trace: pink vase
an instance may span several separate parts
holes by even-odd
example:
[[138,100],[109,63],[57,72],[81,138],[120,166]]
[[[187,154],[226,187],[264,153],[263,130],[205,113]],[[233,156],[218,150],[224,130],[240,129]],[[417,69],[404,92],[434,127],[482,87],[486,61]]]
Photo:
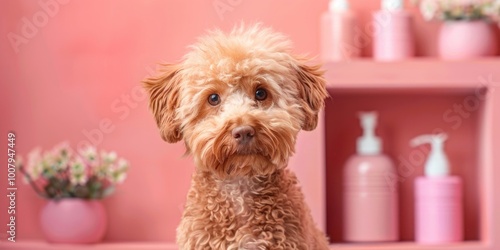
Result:
[[496,55],[498,46],[495,32],[496,26],[481,20],[474,21],[449,21],[442,24],[439,36],[439,53],[441,58],[453,60],[462,59],[466,59],[487,56],[492,56]]
[[69,198],[57,201],[52,199],[42,208],[40,219],[41,227],[47,241],[55,243],[96,243],[102,240],[106,231],[107,221],[107,217],[106,212],[101,202],[97,200],[87,200],[75,198]]

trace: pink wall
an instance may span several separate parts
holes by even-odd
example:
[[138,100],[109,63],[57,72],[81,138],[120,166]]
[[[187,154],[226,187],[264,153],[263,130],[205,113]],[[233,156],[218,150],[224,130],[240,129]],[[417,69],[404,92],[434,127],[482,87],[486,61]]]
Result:
[[[173,241],[193,166],[190,158],[183,158],[183,144],[168,145],[161,140],[148,109],[144,94],[138,87],[139,82],[154,69],[154,63],[162,61],[178,61],[186,51],[186,47],[208,28],[219,27],[226,30],[241,20],[248,22],[260,21],[290,36],[295,45],[296,52],[316,55],[319,50],[319,15],[327,7],[327,1],[284,0],[142,1],[125,1],[119,0],[99,1],[65,0],[61,5],[55,0],[25,1],[0,1],[0,61],[1,89],[0,93],[1,113],[0,136],[5,138],[8,130],[17,132],[17,151],[23,155],[36,146],[49,147],[66,139],[74,145],[93,139],[99,147],[115,150],[132,162],[129,177],[113,196],[105,200],[110,217],[107,241]],[[18,239],[34,239],[43,237],[37,225],[38,212],[44,201],[18,179]],[[423,23],[417,16],[418,55],[435,55],[435,36],[438,24]],[[372,10],[378,7],[378,1],[357,0],[352,2],[353,8],[360,11],[363,30]],[[25,31],[26,40],[15,49],[7,38],[9,33],[21,34],[26,21],[35,18],[36,27]],[[6,223],[5,214],[6,201],[3,195],[0,204],[1,224]],[[213,3],[226,4],[230,10],[218,14]],[[5,190],[6,168],[0,168],[1,189]],[[99,128],[101,122],[111,123],[112,131],[105,132]],[[307,171],[293,161],[291,166],[298,170],[307,179]],[[0,138],[4,143],[0,144],[0,152],[6,152],[6,141]],[[370,45],[364,48],[364,55],[370,55]],[[302,138],[297,149],[305,148]],[[0,162],[6,162],[5,154],[1,154]],[[57,4],[44,8],[45,2]],[[44,18],[46,11],[51,17]]]

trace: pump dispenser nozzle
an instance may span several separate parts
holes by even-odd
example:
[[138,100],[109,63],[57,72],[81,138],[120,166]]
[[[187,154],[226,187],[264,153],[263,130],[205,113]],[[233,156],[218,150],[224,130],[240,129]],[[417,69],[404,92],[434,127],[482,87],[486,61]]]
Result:
[[382,0],[382,9],[388,11],[398,11],[403,9],[404,7],[404,1],[400,0]]
[[347,11],[349,8],[349,4],[348,0],[331,0],[329,3],[329,10],[332,11]]
[[449,176],[449,162],[447,157],[444,151],[444,143],[448,137],[446,133],[439,133],[441,134],[429,135],[422,135],[415,138],[410,141],[410,145],[413,147],[428,143],[431,144],[431,151],[429,155],[428,159],[425,165],[425,175],[430,177],[434,177]]
[[381,153],[381,149],[382,143],[379,137],[375,136],[375,128],[377,123],[377,119],[378,115],[377,112],[360,112],[359,115],[361,126],[363,129],[363,135],[357,139],[357,150],[358,154],[363,155],[376,155]]

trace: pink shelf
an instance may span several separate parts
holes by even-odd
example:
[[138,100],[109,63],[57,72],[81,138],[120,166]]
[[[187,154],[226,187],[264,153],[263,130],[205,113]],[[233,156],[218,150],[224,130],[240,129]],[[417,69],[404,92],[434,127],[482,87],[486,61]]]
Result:
[[[366,59],[329,63],[325,65],[328,90],[332,98],[328,100],[323,116],[322,124],[306,142],[313,144],[313,138],[326,138],[319,144],[323,148],[322,167],[313,173],[317,176],[323,176],[324,186],[322,190],[316,190],[325,196],[325,210],[317,212],[326,224],[326,230],[333,242],[330,249],[351,249],[368,250],[397,249],[432,249],[495,250],[500,249],[500,215],[496,212],[500,206],[500,196],[493,195],[500,190],[500,182],[493,181],[500,178],[500,157],[498,149],[500,144],[500,57],[462,61],[445,61],[429,58],[417,58],[413,60],[394,62],[377,62]],[[342,209],[341,186],[342,167],[346,157],[353,153],[358,124],[356,118],[357,111],[371,109],[381,110],[382,128],[378,129],[383,138],[388,138],[386,152],[394,158],[403,155],[407,156],[411,150],[408,145],[408,140],[419,133],[430,132],[435,128],[442,128],[454,138],[447,145],[454,153],[452,160],[455,164],[454,173],[462,176],[466,182],[465,209],[466,214],[464,219],[466,241],[461,243],[437,246],[420,245],[413,242],[413,178],[422,174],[421,165],[401,184],[400,205],[404,210],[401,220],[400,228],[401,242],[378,244],[354,244],[342,242]],[[477,99],[478,107],[465,119],[458,129],[450,128],[452,124],[443,118],[444,112],[458,104],[463,104],[488,90],[488,95]],[[395,159],[396,166],[400,163]]]
[[325,65],[328,87],[339,90],[350,89],[379,88],[401,88],[405,89],[420,88],[446,88],[450,89],[475,88],[481,85],[480,78],[492,75],[498,76],[500,69],[500,58],[490,58],[468,61],[445,61],[429,58],[411,60],[396,62],[375,62],[372,60],[355,60],[343,62],[329,63]]
[[354,250],[479,250],[490,249],[487,245],[476,242],[465,242],[457,244],[452,244],[436,246],[428,245],[419,245],[412,242],[396,242],[398,243],[384,244],[334,244],[330,246],[331,250],[341,249]]
[[112,242],[108,243],[75,245],[65,244],[52,244],[42,241],[22,241],[13,243],[9,242],[0,242],[0,249],[11,250],[178,250],[177,246],[172,243],[150,242]]
[[[177,246],[172,243],[148,242],[119,242],[84,245],[52,244],[41,241],[21,241],[23,242],[10,243],[0,242],[0,249],[19,250],[86,250],[88,249],[99,250],[178,250]],[[374,244],[370,245],[364,244],[334,244],[330,245],[330,249],[348,249],[391,250],[399,250],[403,249],[408,250],[431,250],[435,249],[448,250],[478,250],[485,249],[486,246],[477,242],[466,242],[458,244],[453,244],[442,246],[430,246],[420,245],[410,242],[400,242],[392,244]]]
[[[148,242],[126,242],[106,243],[86,245],[51,244],[41,241],[21,241],[23,242],[10,243],[0,242],[0,249],[17,250],[100,250],[178,250],[177,246],[172,243]],[[371,245],[361,244],[334,244],[330,246],[331,250],[341,249],[356,250],[408,250],[440,250],[444,249],[453,250],[478,250],[487,249],[486,245],[476,242],[466,242],[459,244],[454,244],[442,246],[428,246],[420,245],[410,242],[398,242],[400,243],[386,244],[375,244]]]

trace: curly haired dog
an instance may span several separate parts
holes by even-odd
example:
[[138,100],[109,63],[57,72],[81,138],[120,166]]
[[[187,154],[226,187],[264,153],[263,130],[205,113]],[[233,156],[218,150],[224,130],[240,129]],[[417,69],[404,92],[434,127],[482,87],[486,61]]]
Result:
[[184,139],[188,154],[192,155],[196,165],[181,222],[177,230],[177,241],[181,250],[198,250],[215,249],[324,250],[329,248],[325,235],[314,224],[295,175],[286,168],[289,158],[293,154],[297,135],[300,129],[311,131],[317,126],[319,112],[327,95],[323,73],[318,66],[307,66],[307,59],[291,55],[291,43],[283,36],[259,25],[248,27],[241,25],[228,34],[220,31],[213,31],[198,41],[179,64],[165,64],[160,75],[143,80],[149,95],[151,108],[163,139],[171,144]]

